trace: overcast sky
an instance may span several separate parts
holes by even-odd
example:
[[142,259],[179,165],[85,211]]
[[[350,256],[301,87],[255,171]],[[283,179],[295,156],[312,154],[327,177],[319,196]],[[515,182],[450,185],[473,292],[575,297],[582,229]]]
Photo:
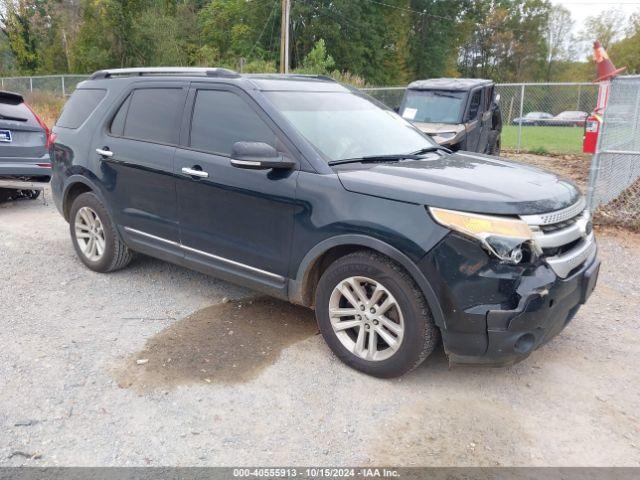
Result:
[[[573,18],[575,20],[574,33],[578,33],[584,30],[584,20],[589,16],[593,16],[604,11],[612,9],[618,9],[624,12],[628,16],[635,12],[640,11],[640,0],[621,0],[617,2],[609,0],[550,0],[554,4],[558,4],[562,5],[570,11]],[[591,44],[585,43],[581,49],[585,52],[577,55],[582,59],[585,53],[590,51]]]
[[617,8],[628,14],[640,10],[640,0],[622,0],[618,2],[607,0],[603,1],[595,0],[550,0],[555,4],[561,4],[571,11],[571,13],[576,22],[578,29],[582,29],[582,23],[587,16],[591,16],[610,9]]

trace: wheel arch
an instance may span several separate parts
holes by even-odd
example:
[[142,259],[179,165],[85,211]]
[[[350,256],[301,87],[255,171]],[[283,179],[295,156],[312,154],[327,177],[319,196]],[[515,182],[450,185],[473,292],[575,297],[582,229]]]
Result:
[[314,304],[315,288],[322,273],[335,260],[354,251],[366,249],[371,250],[386,256],[402,266],[416,282],[424,295],[436,323],[439,327],[444,328],[445,324],[444,315],[435,291],[429,281],[410,258],[394,247],[381,240],[363,235],[355,234],[351,235],[343,235],[325,240],[319,243],[308,252],[300,263],[295,278],[289,280],[289,301],[310,307]]
[[64,188],[62,198],[62,212],[65,220],[69,221],[69,213],[74,200],[82,193],[91,192],[97,195],[100,200],[106,205],[100,191],[94,183],[86,177],[82,175],[74,175],[69,177]]

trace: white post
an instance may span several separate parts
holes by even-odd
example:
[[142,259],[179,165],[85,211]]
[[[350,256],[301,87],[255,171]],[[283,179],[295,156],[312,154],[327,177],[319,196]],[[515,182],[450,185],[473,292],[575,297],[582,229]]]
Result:
[[29,77],[30,87],[30,91],[33,92],[33,77]]
[[64,75],[61,75],[61,82],[62,94],[64,98],[66,96],[65,83],[65,79]]

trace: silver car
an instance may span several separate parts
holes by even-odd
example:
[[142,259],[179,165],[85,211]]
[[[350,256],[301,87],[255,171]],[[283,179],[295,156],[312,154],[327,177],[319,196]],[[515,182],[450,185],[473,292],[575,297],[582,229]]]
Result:
[[49,147],[52,140],[51,132],[45,124],[35,113],[20,94],[0,90],[0,201],[17,197],[37,198],[44,185],[49,181],[51,174],[51,166],[49,154]]

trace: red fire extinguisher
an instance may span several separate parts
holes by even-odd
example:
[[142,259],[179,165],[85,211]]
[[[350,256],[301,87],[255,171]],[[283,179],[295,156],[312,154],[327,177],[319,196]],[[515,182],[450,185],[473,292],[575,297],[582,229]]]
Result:
[[598,111],[598,109],[586,118],[583,139],[583,153],[595,153],[596,149],[598,136],[602,125],[602,118]]

